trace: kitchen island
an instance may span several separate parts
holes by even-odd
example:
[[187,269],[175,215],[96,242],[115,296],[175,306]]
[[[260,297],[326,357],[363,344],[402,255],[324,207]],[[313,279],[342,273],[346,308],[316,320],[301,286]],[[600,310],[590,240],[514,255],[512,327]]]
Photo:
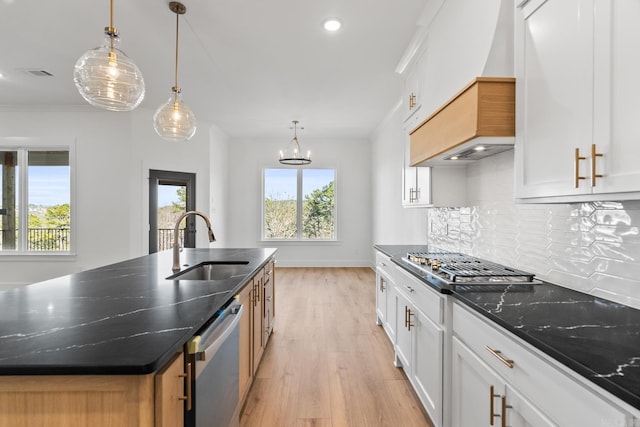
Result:
[[[46,408],[49,426],[53,416],[59,425],[161,425],[157,399],[164,399],[154,390],[161,390],[162,373],[171,371],[170,376],[175,379],[184,372],[181,352],[185,343],[198,332],[221,307],[249,284],[252,279],[274,256],[276,249],[185,249],[180,255],[182,272],[204,262],[223,262],[238,263],[236,275],[222,280],[171,280],[172,253],[166,251],[10,290],[0,293],[0,426],[19,418],[22,413],[31,412],[33,417],[38,417],[38,409]],[[64,395],[52,407],[46,396],[57,392]],[[105,415],[98,420],[87,415],[99,411]],[[182,388],[167,392],[173,395],[183,395]],[[75,418],[65,423],[66,416]],[[101,401],[101,408],[92,406]]]
[[[640,362],[640,310],[549,283],[498,286],[493,288],[482,285],[457,286],[452,289],[438,285],[439,281],[404,260],[408,252],[430,252],[428,245],[375,245],[376,249],[390,259],[394,265],[437,292],[447,295],[449,311],[453,306],[453,313],[445,316],[453,320],[448,326],[453,341],[467,337],[473,344],[483,329],[474,329],[482,320],[494,330],[516,336],[550,359],[553,365],[558,364],[591,383],[600,387],[627,404],[629,412],[637,414],[640,407]],[[466,323],[456,321],[456,312],[462,318],[471,320]],[[532,384],[537,375],[532,375],[527,381]],[[463,325],[464,329],[456,331],[456,325]],[[507,378],[514,369],[507,369]],[[488,353],[481,347],[480,354]],[[572,373],[568,377],[577,378]],[[550,382],[545,379],[548,388]],[[465,312],[477,314],[473,316]]]

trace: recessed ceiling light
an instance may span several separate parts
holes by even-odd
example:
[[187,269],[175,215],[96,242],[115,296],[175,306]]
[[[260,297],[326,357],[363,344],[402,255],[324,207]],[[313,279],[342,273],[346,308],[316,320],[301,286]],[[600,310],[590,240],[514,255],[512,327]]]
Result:
[[473,148],[475,149],[473,150],[478,151],[483,151],[487,148],[483,146],[477,146]]
[[342,21],[340,19],[336,18],[329,18],[324,21],[323,26],[327,31],[334,32],[340,29],[342,25]]

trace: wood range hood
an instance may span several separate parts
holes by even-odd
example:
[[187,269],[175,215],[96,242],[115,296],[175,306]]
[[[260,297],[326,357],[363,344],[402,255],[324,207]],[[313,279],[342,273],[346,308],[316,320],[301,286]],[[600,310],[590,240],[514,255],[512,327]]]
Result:
[[515,139],[515,78],[489,77],[478,77],[466,86],[453,97],[410,132],[410,166],[462,165],[478,159],[512,149]]

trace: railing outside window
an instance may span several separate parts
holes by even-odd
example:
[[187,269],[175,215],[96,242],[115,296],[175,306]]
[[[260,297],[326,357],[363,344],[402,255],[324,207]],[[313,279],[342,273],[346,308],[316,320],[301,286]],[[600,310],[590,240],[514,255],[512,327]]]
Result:
[[[28,228],[27,247],[29,251],[69,251],[70,245],[70,229],[66,228]],[[158,250],[162,251],[173,247],[173,229],[158,229]],[[184,236],[185,228],[179,229],[179,238],[181,247],[183,247],[184,241]],[[0,230],[0,251],[2,248],[3,235],[6,230]]]
[[[69,251],[70,245],[70,228],[27,228],[27,251]],[[4,233],[9,233],[9,230],[0,230],[0,249],[2,249],[4,238]],[[14,243],[11,248],[12,249],[16,247],[16,243]],[[15,234],[15,231],[10,231]]]
[[[170,229],[158,229],[158,251],[162,251],[173,247],[174,231],[173,227]],[[179,230],[179,236],[180,246],[184,248],[184,235],[185,229],[183,228]]]

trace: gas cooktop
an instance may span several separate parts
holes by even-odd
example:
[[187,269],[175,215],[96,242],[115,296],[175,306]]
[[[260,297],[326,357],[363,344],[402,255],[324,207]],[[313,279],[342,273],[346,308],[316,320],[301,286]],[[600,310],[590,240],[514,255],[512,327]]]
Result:
[[533,274],[460,253],[435,250],[427,252],[408,252],[406,258],[401,258],[407,263],[417,268],[428,275],[435,277],[450,287],[460,286],[491,285],[497,286],[514,285],[530,285],[542,283],[534,279]]

